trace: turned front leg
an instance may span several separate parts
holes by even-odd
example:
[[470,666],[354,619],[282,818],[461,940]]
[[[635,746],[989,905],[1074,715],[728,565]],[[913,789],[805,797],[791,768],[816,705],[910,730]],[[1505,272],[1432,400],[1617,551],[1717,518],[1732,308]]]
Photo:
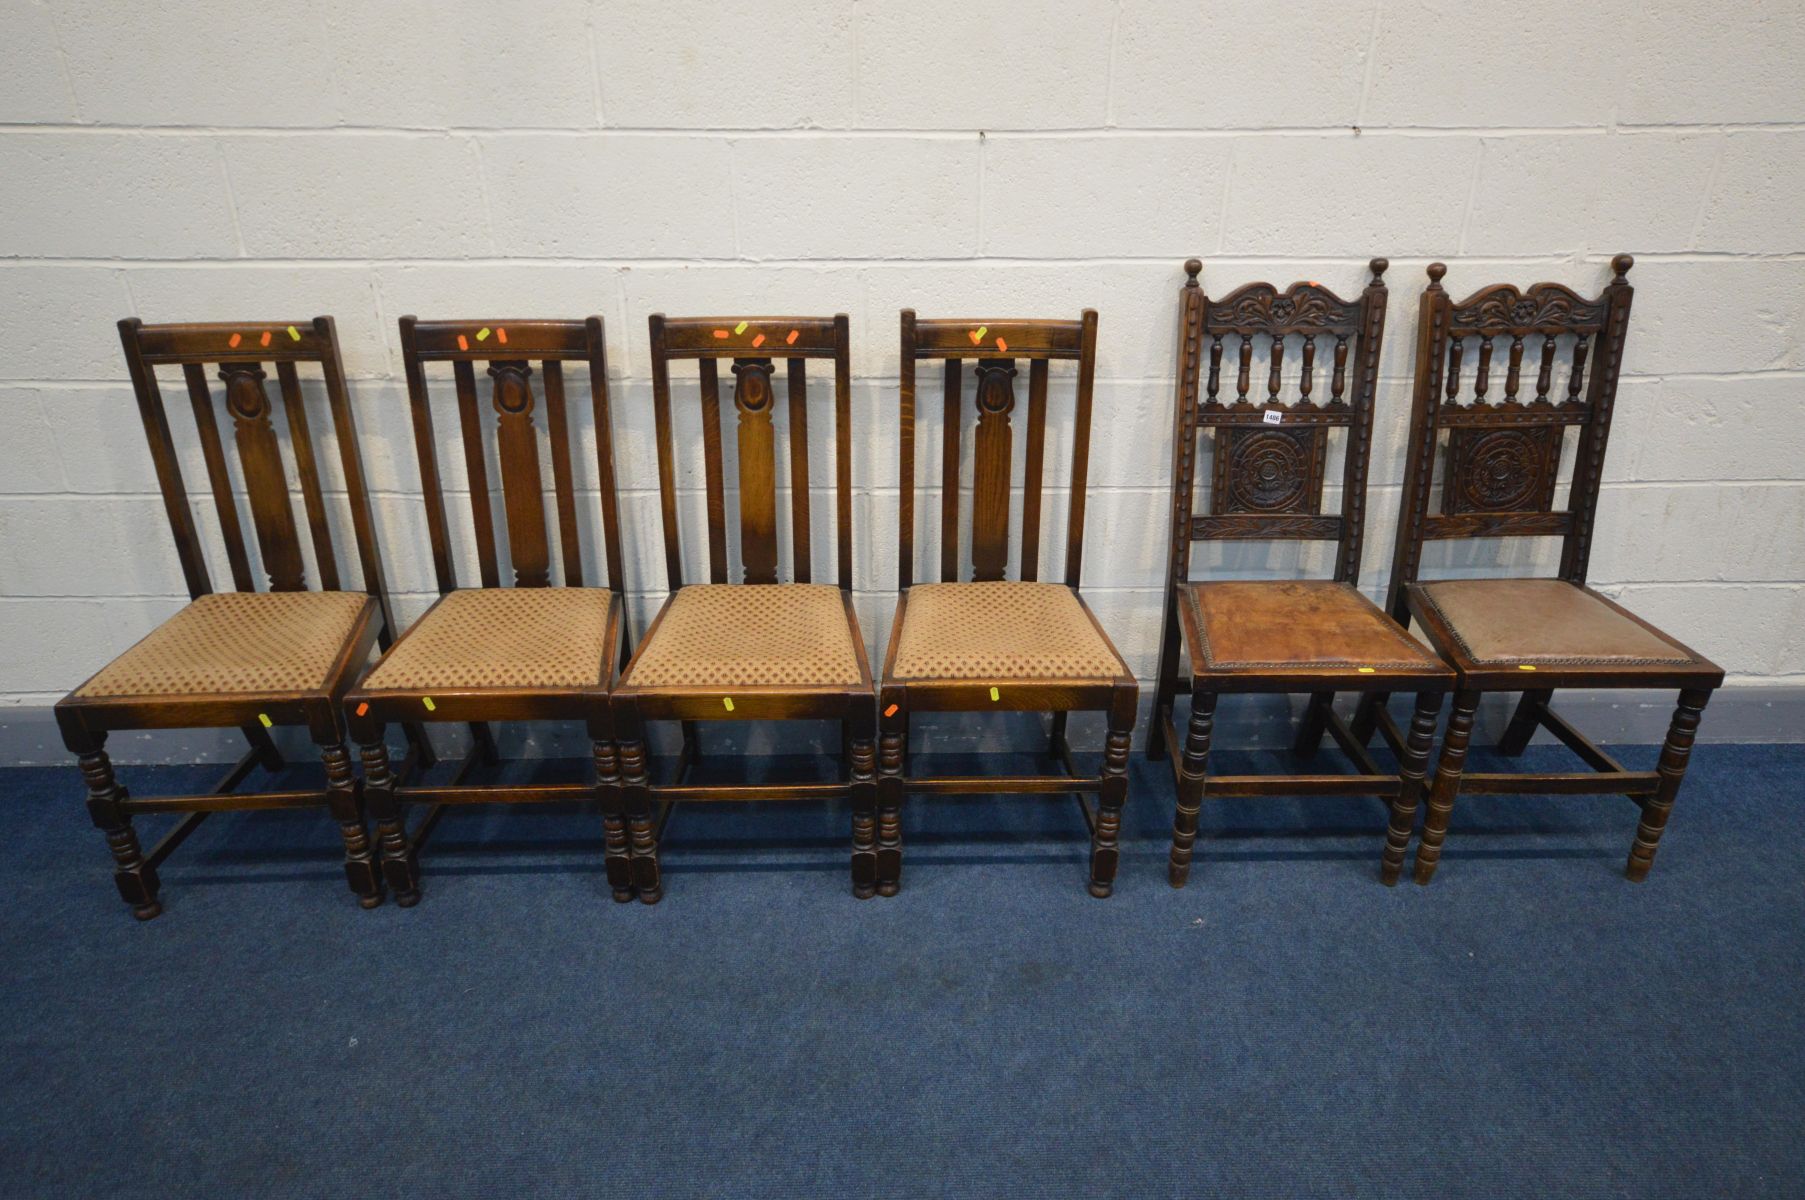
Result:
[[365,799],[370,814],[376,821],[381,870],[400,907],[410,907],[418,903],[420,895],[417,855],[406,834],[387,749],[380,728],[369,735],[372,740],[360,744],[360,752],[364,773]]
[[1437,868],[1454,802],[1457,797],[1480,693],[1473,691],[1461,691],[1456,694],[1428,802],[1428,811],[1415,859],[1414,878],[1417,884],[1426,885],[1431,881]]
[[852,836],[851,877],[853,894],[860,899],[872,898],[876,893],[877,875],[876,816],[878,791],[876,741],[871,737],[854,735],[848,738],[848,758],[852,812]]
[[1213,731],[1213,719],[1218,697],[1213,693],[1194,694],[1180,770],[1172,846],[1170,851],[1168,876],[1171,887],[1182,888],[1188,879],[1206,780],[1208,758]]
[[623,796],[627,817],[633,881],[640,900],[647,904],[657,903],[662,897],[661,869],[644,742],[636,737],[619,742]]
[[358,788],[349,751],[342,740],[319,747],[327,778],[327,804],[333,818],[339,823],[345,856],[344,867],[349,888],[359,897],[360,906],[368,910],[382,904],[384,894],[382,878],[376,863],[365,815],[363,794]]
[[1626,877],[1633,882],[1643,882],[1649,872],[1663,831],[1683,780],[1702,713],[1710,697],[1710,690],[1690,689],[1682,692],[1662,749],[1657,769],[1660,779],[1656,793],[1646,801],[1627,862]]
[[603,818],[605,863],[606,874],[615,902],[628,902],[634,898],[633,875],[625,812],[624,795],[617,748],[611,740],[598,738],[591,741],[596,774],[598,799]]
[[1127,765],[1132,733],[1126,729],[1111,729],[1106,736],[1104,761],[1101,774],[1102,781],[1091,851],[1089,891],[1093,897],[1106,898],[1111,895],[1119,863],[1119,829],[1127,792]]
[[1425,786],[1427,763],[1443,695],[1437,691],[1418,694],[1400,763],[1400,786],[1390,805],[1390,817],[1382,859],[1381,880],[1387,886],[1395,886],[1400,877],[1405,855]]
[[94,825],[102,831],[115,861],[115,882],[122,899],[133,906],[133,915],[141,921],[153,919],[163,911],[158,896],[159,882],[155,869],[144,860],[141,847],[129,817],[121,807],[128,798],[127,790],[118,784],[108,754],[97,744],[90,751],[79,756],[79,763],[87,788],[87,806]]
[[876,892],[883,896],[895,896],[899,893],[903,851],[899,817],[904,799],[904,766],[906,753],[907,719],[905,715],[886,717],[879,743],[879,764],[876,865]]

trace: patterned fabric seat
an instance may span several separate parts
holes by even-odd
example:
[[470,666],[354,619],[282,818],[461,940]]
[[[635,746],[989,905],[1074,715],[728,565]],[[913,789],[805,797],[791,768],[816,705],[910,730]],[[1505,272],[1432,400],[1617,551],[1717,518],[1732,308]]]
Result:
[[78,700],[132,696],[185,697],[208,695],[247,696],[325,690],[370,598],[360,592],[230,592],[202,595],[94,675],[73,694]]
[[1129,672],[1070,588],[1060,584],[1012,581],[920,583],[909,589],[900,638],[890,677],[896,680],[1115,679]]
[[569,587],[459,589],[448,594],[408,630],[365,681],[361,691],[580,688],[602,684],[611,593],[608,589]]
[[1447,668],[1352,585],[1316,580],[1312,581],[1229,581],[1186,584],[1184,596],[1200,638],[1192,650],[1193,668],[1205,671],[1338,667],[1401,670],[1421,668],[1440,674]]
[[858,687],[864,680],[841,593],[835,586],[816,584],[710,584],[683,587],[673,596],[620,685],[624,688],[746,687]]

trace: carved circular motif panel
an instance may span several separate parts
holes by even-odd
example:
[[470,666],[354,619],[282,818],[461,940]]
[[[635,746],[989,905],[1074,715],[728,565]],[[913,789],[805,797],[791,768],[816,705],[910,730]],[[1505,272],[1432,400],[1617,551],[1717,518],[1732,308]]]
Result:
[[1459,494],[1459,507],[1466,511],[1507,512],[1538,508],[1545,489],[1547,462],[1547,430],[1500,429],[1474,435],[1460,451],[1456,484]]
[[1227,511],[1266,513],[1298,511],[1302,506],[1313,471],[1313,457],[1310,446],[1288,432],[1262,429],[1239,432],[1229,449]]

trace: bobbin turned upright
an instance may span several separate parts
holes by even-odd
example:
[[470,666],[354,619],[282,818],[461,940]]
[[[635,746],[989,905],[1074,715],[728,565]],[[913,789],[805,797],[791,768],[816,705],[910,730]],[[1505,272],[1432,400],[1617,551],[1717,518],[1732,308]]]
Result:
[[[1431,263],[1420,307],[1414,398],[1402,504],[1387,600],[1390,615],[1402,626],[1411,623],[1457,670],[1455,698],[1415,862],[1415,880],[1426,885],[1435,874],[1457,793],[1624,794],[1642,810],[1625,871],[1631,881],[1645,879],[1682,781],[1701,711],[1724,676],[1721,669],[1586,585],[1604,461],[1631,307],[1630,255],[1618,255],[1603,294],[1590,300],[1559,284],[1491,284],[1456,304],[1441,285],[1447,267]],[[1552,710],[1552,693],[1560,688],[1679,688],[1678,704],[1655,772],[1632,772]],[[1418,580],[1425,545],[1431,540],[1550,536],[1563,539],[1555,578]],[[1522,693],[1497,747],[1503,755],[1519,755],[1540,727],[1571,748],[1590,770],[1582,773],[1462,773],[1476,711],[1484,693]],[[1390,723],[1380,694],[1364,700],[1353,729],[1361,740]],[[1563,441],[1569,429],[1577,430],[1577,451],[1564,509],[1556,507]],[[1492,399],[1494,355],[1501,341],[1506,353],[1500,398]],[[1536,351],[1533,382],[1522,370],[1529,349]],[[1445,454],[1446,465],[1438,484],[1435,461]],[[1472,375],[1462,375],[1471,348]]]

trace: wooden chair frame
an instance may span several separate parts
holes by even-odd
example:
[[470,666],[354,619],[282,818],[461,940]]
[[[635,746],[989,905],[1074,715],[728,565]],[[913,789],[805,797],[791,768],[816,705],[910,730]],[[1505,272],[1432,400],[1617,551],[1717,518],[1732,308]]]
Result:
[[[612,696],[631,846],[610,846],[609,873],[628,872],[640,900],[655,904],[663,895],[659,842],[678,803],[850,798],[853,804],[852,875],[855,894],[868,895],[875,872],[874,689],[852,598],[853,562],[850,341],[848,316],[669,318],[660,313],[648,317],[666,573],[669,593]],[[723,705],[723,686],[633,686],[630,675],[684,585],[669,363],[685,359],[698,360],[707,498],[709,583],[729,583],[728,514],[723,462],[719,362],[729,360],[735,379],[732,401],[738,417],[738,514],[744,584],[779,583],[773,374],[776,359],[787,362],[787,407],[794,583],[812,582],[806,363],[815,358],[833,366],[837,580],[861,679],[852,687],[765,685],[731,688],[731,709]],[[695,784],[687,781],[701,757],[698,723],[704,720],[758,721],[815,718],[840,722],[848,779],[787,783]],[[656,720],[682,721],[682,753],[672,778],[656,785],[650,780],[645,743],[646,723]]]
[[[1627,277],[1634,260],[1625,253],[1612,259],[1612,279],[1598,298],[1589,301],[1560,284],[1490,285],[1457,304],[1441,285],[1447,266],[1432,262],[1420,304],[1412,415],[1400,518],[1386,604],[1392,617],[1407,628],[1412,618],[1458,673],[1455,694],[1414,865],[1415,882],[1427,885],[1435,873],[1455,797],[1461,791],[1483,794],[1622,794],[1642,810],[1625,873],[1632,882],[1645,879],[1679,789],[1702,711],[1724,671],[1676,642],[1693,665],[1536,665],[1535,688],[1524,689],[1521,670],[1476,663],[1417,584],[1425,542],[1442,539],[1545,535],[1563,538],[1559,579],[1585,589],[1604,460],[1633,293]],[[1655,772],[1630,772],[1552,709],[1552,692],[1562,687],[1679,688],[1679,699]],[[1578,773],[1463,773],[1476,708],[1486,692],[1522,693],[1497,749],[1511,758],[1521,753],[1539,726],[1576,752],[1590,770]],[[1567,510],[1554,509],[1562,434],[1569,425],[1580,429]],[[1366,696],[1351,730],[1358,741],[1390,726],[1382,692]],[[1574,337],[1567,394],[1549,397],[1557,337]],[[1543,339],[1533,399],[1518,400],[1525,338]],[[1486,400],[1495,338],[1511,339],[1502,400]],[[1429,512],[1442,433],[1449,433],[1449,478],[1442,483],[1442,514]],[[1463,342],[1478,338],[1472,403],[1460,403]],[[1494,486],[1478,478],[1473,463],[1507,458],[1515,464]],[[1590,595],[1667,641],[1671,639],[1600,595]],[[1492,503],[1498,492],[1511,492],[1510,504]]]
[[[582,320],[421,321],[409,314],[398,322],[439,600],[458,590],[425,365],[449,362],[453,367],[481,588],[503,587],[475,365],[487,364],[513,587],[554,586],[540,458],[532,363],[538,362],[552,473],[562,586],[583,586],[587,574],[578,526],[570,414],[563,380],[563,363],[584,363],[589,375],[609,598],[603,652],[596,684],[584,686],[369,689],[363,681],[344,699],[351,731],[360,748],[369,807],[377,825],[381,868],[403,907],[419,902],[419,854],[447,805],[549,803],[599,799],[608,846],[625,847],[625,828],[608,696],[616,665],[628,651],[604,326],[599,315]],[[468,784],[473,767],[500,761],[489,721],[582,720],[592,741],[596,783]],[[408,784],[407,770],[392,770],[383,734],[388,723],[407,721],[468,723],[474,744],[452,780],[444,784]],[[629,878],[611,868],[610,881],[617,899],[631,899]],[[428,806],[412,833],[404,825],[407,804]],[[403,645],[430,615],[430,609],[396,644]]]
[[[373,864],[361,790],[347,750],[339,700],[373,645],[388,646],[394,629],[357,437],[332,317],[301,322],[146,325],[134,317],[118,322],[123,350],[188,592],[194,600],[215,592],[155,370],[161,364],[182,367],[235,591],[258,591],[206,367],[218,366],[261,563],[271,591],[305,591],[306,571],[263,364],[274,364],[321,589],[341,591],[340,570],[298,367],[319,366],[346,486],[358,560],[368,598],[323,690],[262,695],[80,697],[78,688],[55,707],[65,746],[80,757],[90,815],[113,851],[117,889],[141,921],[161,913],[157,868],[212,812],[325,807],[340,824],[348,883],[366,909],[382,901],[381,881]],[[124,729],[227,728],[240,727],[250,748],[209,794],[134,799],[118,781],[104,746],[110,731]],[[238,792],[255,767],[277,772],[285,765],[268,729],[303,724],[321,753],[327,778],[325,790]],[[146,854],[131,823],[134,815],[187,814]],[[416,726],[408,731],[414,755],[431,755]]]
[[[896,680],[895,665],[914,578],[916,383],[918,361],[942,362],[944,432],[942,462],[940,582],[960,580],[960,449],[964,410],[962,375],[965,360],[972,360],[978,375],[971,551],[974,581],[1006,578],[1013,457],[1011,423],[1017,361],[1030,364],[1019,575],[1024,583],[1038,578],[1048,388],[1051,362],[1068,361],[1078,366],[1064,582],[1110,651],[1121,657],[1080,594],[1090,430],[1096,362],[1097,312],[1086,308],[1078,320],[921,319],[909,308],[901,312],[898,602],[890,634],[881,689],[877,889],[884,896],[899,892],[902,866],[901,808],[909,792],[927,795],[1000,794],[1072,795],[1092,837],[1089,891],[1098,898],[1110,896],[1117,871],[1120,816],[1127,794],[1127,759],[1138,707],[1138,683],[1126,670],[1113,678],[1017,680],[1000,690],[981,680]],[[908,762],[908,725],[913,712],[1040,711],[1052,714],[1048,753],[1064,773],[1039,775],[933,777],[911,773]],[[1075,767],[1065,731],[1072,711],[1102,711],[1108,723],[1100,774],[1082,777]],[[1096,811],[1084,797],[1097,793]]]
[[[1349,662],[1217,666],[1208,661],[1200,618],[1181,598],[1190,583],[1190,548],[1197,539],[1328,540],[1336,542],[1334,583],[1358,586],[1374,399],[1387,302],[1385,258],[1370,262],[1371,280],[1357,300],[1347,301],[1317,283],[1295,283],[1282,292],[1269,283],[1251,283],[1214,302],[1199,287],[1200,260],[1189,260],[1180,294],[1169,571],[1149,758],[1171,756],[1177,800],[1168,878],[1174,888],[1188,881],[1203,796],[1231,797],[1376,795],[1387,799],[1390,814],[1381,861],[1381,881],[1396,884],[1422,792],[1435,723],[1453,674],[1444,666],[1359,666]],[[1207,775],[1218,696],[1247,693],[1310,693],[1293,749],[1301,758],[1313,755],[1327,731],[1358,769],[1356,774]],[[1418,696],[1409,734],[1390,739],[1400,767],[1395,773],[1382,771],[1332,706],[1336,693],[1408,686]],[[1347,431],[1340,513],[1320,513],[1328,429]],[[1196,442],[1205,429],[1216,433],[1211,512],[1195,512]],[[1303,338],[1296,403],[1281,403],[1286,339]],[[1256,462],[1276,461],[1285,489],[1269,501],[1246,481]],[[1180,741],[1173,715],[1181,680],[1180,657],[1189,660],[1191,707],[1186,737]],[[1313,398],[1318,337],[1333,343],[1328,395],[1320,404]],[[1240,339],[1234,401],[1221,399],[1225,335]],[[1251,399],[1256,337],[1269,340],[1266,397]],[[1207,341],[1208,381],[1201,399],[1198,380]],[[1282,439],[1264,448],[1261,439]]]

